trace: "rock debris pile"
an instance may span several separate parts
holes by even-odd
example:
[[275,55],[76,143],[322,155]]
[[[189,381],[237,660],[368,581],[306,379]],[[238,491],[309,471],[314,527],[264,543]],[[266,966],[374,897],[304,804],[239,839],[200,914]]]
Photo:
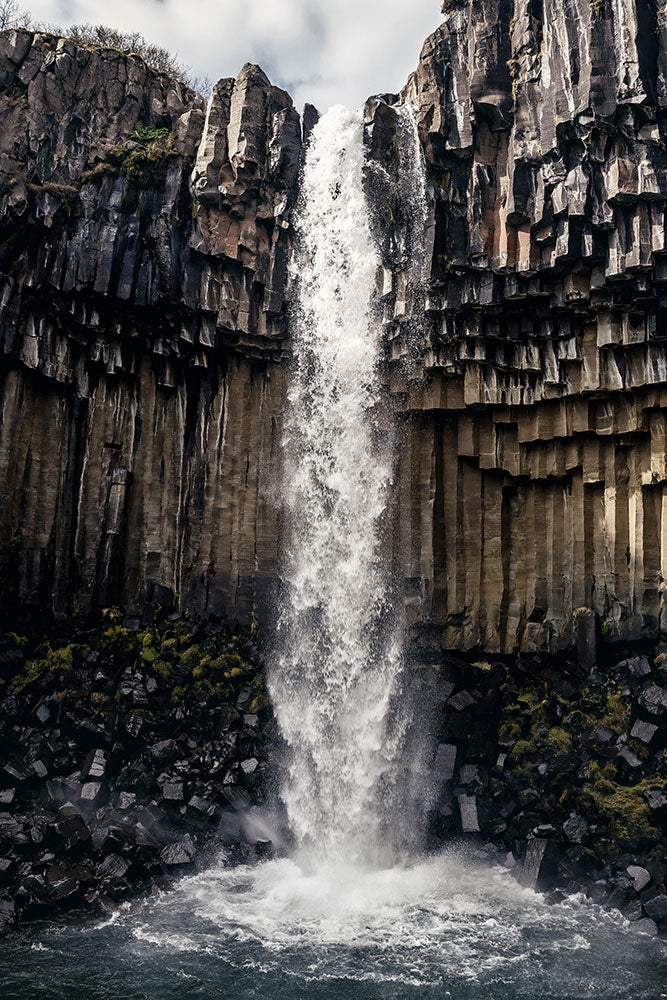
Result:
[[271,844],[261,837],[253,820],[263,797],[272,722],[262,678],[260,652],[251,636],[240,633],[237,625],[197,627],[184,619],[146,627],[120,620],[102,629],[47,636],[7,634],[0,637],[0,721],[3,737],[0,753],[0,931],[20,922],[71,911],[102,916],[138,892],[167,887],[172,877],[188,871],[206,856],[223,852],[229,861],[255,861],[271,852]]

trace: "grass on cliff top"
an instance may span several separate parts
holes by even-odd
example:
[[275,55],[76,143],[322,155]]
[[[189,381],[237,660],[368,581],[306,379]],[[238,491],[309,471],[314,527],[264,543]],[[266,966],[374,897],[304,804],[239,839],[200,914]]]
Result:
[[[182,154],[175,148],[175,136],[168,128],[159,128],[138,124],[125,145],[114,147],[107,152],[107,160],[126,180],[144,185],[151,182],[162,181],[165,167],[169,162],[183,158]],[[138,146],[140,148],[130,148],[130,144]]]
[[34,20],[30,12],[22,8],[16,0],[0,0],[0,31],[22,29],[65,38],[90,51],[110,49],[126,56],[135,55],[143,59],[148,67],[177,81],[208,99],[212,87],[210,79],[206,75],[194,73],[190,67],[178,60],[177,56],[164,47],[148,41],[139,31],[125,32],[109,25],[86,23],[71,24],[67,27],[41,23]]

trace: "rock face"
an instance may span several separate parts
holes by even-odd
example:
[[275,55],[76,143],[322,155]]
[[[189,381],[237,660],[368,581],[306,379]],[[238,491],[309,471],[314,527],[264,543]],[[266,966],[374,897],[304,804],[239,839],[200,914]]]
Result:
[[267,485],[273,466],[282,369],[270,363],[283,354],[287,215],[293,198],[300,151],[300,123],[287,94],[272,86],[259,68],[247,65],[236,80],[219,81],[208,104],[180,84],[147,68],[141,59],[106,50],[90,52],[62,39],[20,31],[0,34],[0,182],[0,352],[0,574],[12,600],[65,614],[117,603],[140,610],[146,602],[177,603],[203,614],[214,611],[248,619],[265,581],[275,574],[276,521]]
[[[507,652],[581,647],[582,662],[593,665],[596,641],[654,637],[664,627],[667,354],[665,349],[667,20],[659,0],[571,0],[447,0],[443,24],[429,39],[402,97],[414,101],[426,164],[429,213],[424,229],[395,191],[374,184],[386,265],[382,294],[390,398],[400,423],[395,534],[396,567],[404,582],[404,619],[425,645]],[[51,36],[16,32],[0,35],[1,298],[0,573],[17,601],[68,613],[117,603],[134,610],[153,602],[248,619],[275,575],[279,524],[271,494],[284,384],[286,263],[303,133],[312,121],[312,108],[301,124],[289,98],[253,66],[217,84],[208,103],[133,58],[108,51],[89,52]],[[407,128],[396,97],[384,96],[366,105],[369,154],[388,174],[399,178]],[[423,270],[413,266],[423,239],[427,247]]]
[[[443,25],[429,38],[403,95],[417,102],[432,201],[429,229],[432,257],[422,325],[422,365],[415,380],[403,376],[400,359],[412,351],[419,296],[406,300],[400,272],[385,284],[385,320],[394,360],[391,385],[399,408],[405,412],[397,531],[400,537],[398,559],[405,581],[407,623],[428,628],[435,644],[502,651],[561,648],[577,641],[574,611],[586,607],[596,612],[607,640],[655,636],[665,625],[666,402],[665,255],[667,44],[664,4],[658,2],[557,0],[447,0]],[[387,129],[387,112],[369,108],[369,129]]]

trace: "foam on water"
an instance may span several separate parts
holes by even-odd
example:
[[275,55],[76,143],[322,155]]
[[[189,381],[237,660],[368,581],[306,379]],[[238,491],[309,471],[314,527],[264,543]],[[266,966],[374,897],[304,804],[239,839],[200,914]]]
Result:
[[[577,899],[549,907],[540,895],[519,886],[511,875],[481,852],[449,851],[392,869],[362,871],[338,862],[309,873],[291,859],[274,860],[252,868],[220,868],[183,881],[172,899],[162,897],[147,908],[146,920],[133,926],[134,939],[169,950],[205,954],[240,967],[311,981],[343,980],[414,987],[513,984],[513,997],[536,996],[606,996],[606,964],[629,938],[621,920]],[[616,970],[617,997],[629,996],[635,973],[629,960],[627,970]],[[636,956],[655,943],[632,937]],[[548,992],[532,992],[536,975],[549,982]],[[179,928],[171,926],[175,909],[182,916]],[[560,968],[567,952],[567,970]]]

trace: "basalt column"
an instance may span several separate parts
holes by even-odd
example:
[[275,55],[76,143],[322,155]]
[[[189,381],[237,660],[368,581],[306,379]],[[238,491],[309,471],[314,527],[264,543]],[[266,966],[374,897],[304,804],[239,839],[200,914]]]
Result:
[[289,218],[300,156],[301,126],[288,94],[272,86],[259,68],[246,65],[236,80],[220,80],[208,102],[137,58],[108,50],[91,51],[49,35],[21,31],[0,33],[0,571],[5,609],[18,604],[69,614],[117,604],[140,614],[147,603],[248,619],[275,577],[277,522],[271,486],[283,393],[284,303]]
[[[426,41],[420,62],[403,95],[416,103],[432,204],[426,251],[430,273],[421,332],[419,378],[414,376],[416,298],[406,297],[405,268],[390,247],[384,284],[389,382],[397,411],[403,414],[396,558],[404,580],[404,619],[428,645],[507,651],[562,648],[573,643],[581,611],[595,612],[599,639],[639,638],[664,629],[667,528],[665,411],[667,392],[665,203],[667,199],[665,10],[663,3],[507,0],[453,0],[444,6],[444,24]],[[372,153],[386,163],[391,149],[387,101],[366,106]]]

